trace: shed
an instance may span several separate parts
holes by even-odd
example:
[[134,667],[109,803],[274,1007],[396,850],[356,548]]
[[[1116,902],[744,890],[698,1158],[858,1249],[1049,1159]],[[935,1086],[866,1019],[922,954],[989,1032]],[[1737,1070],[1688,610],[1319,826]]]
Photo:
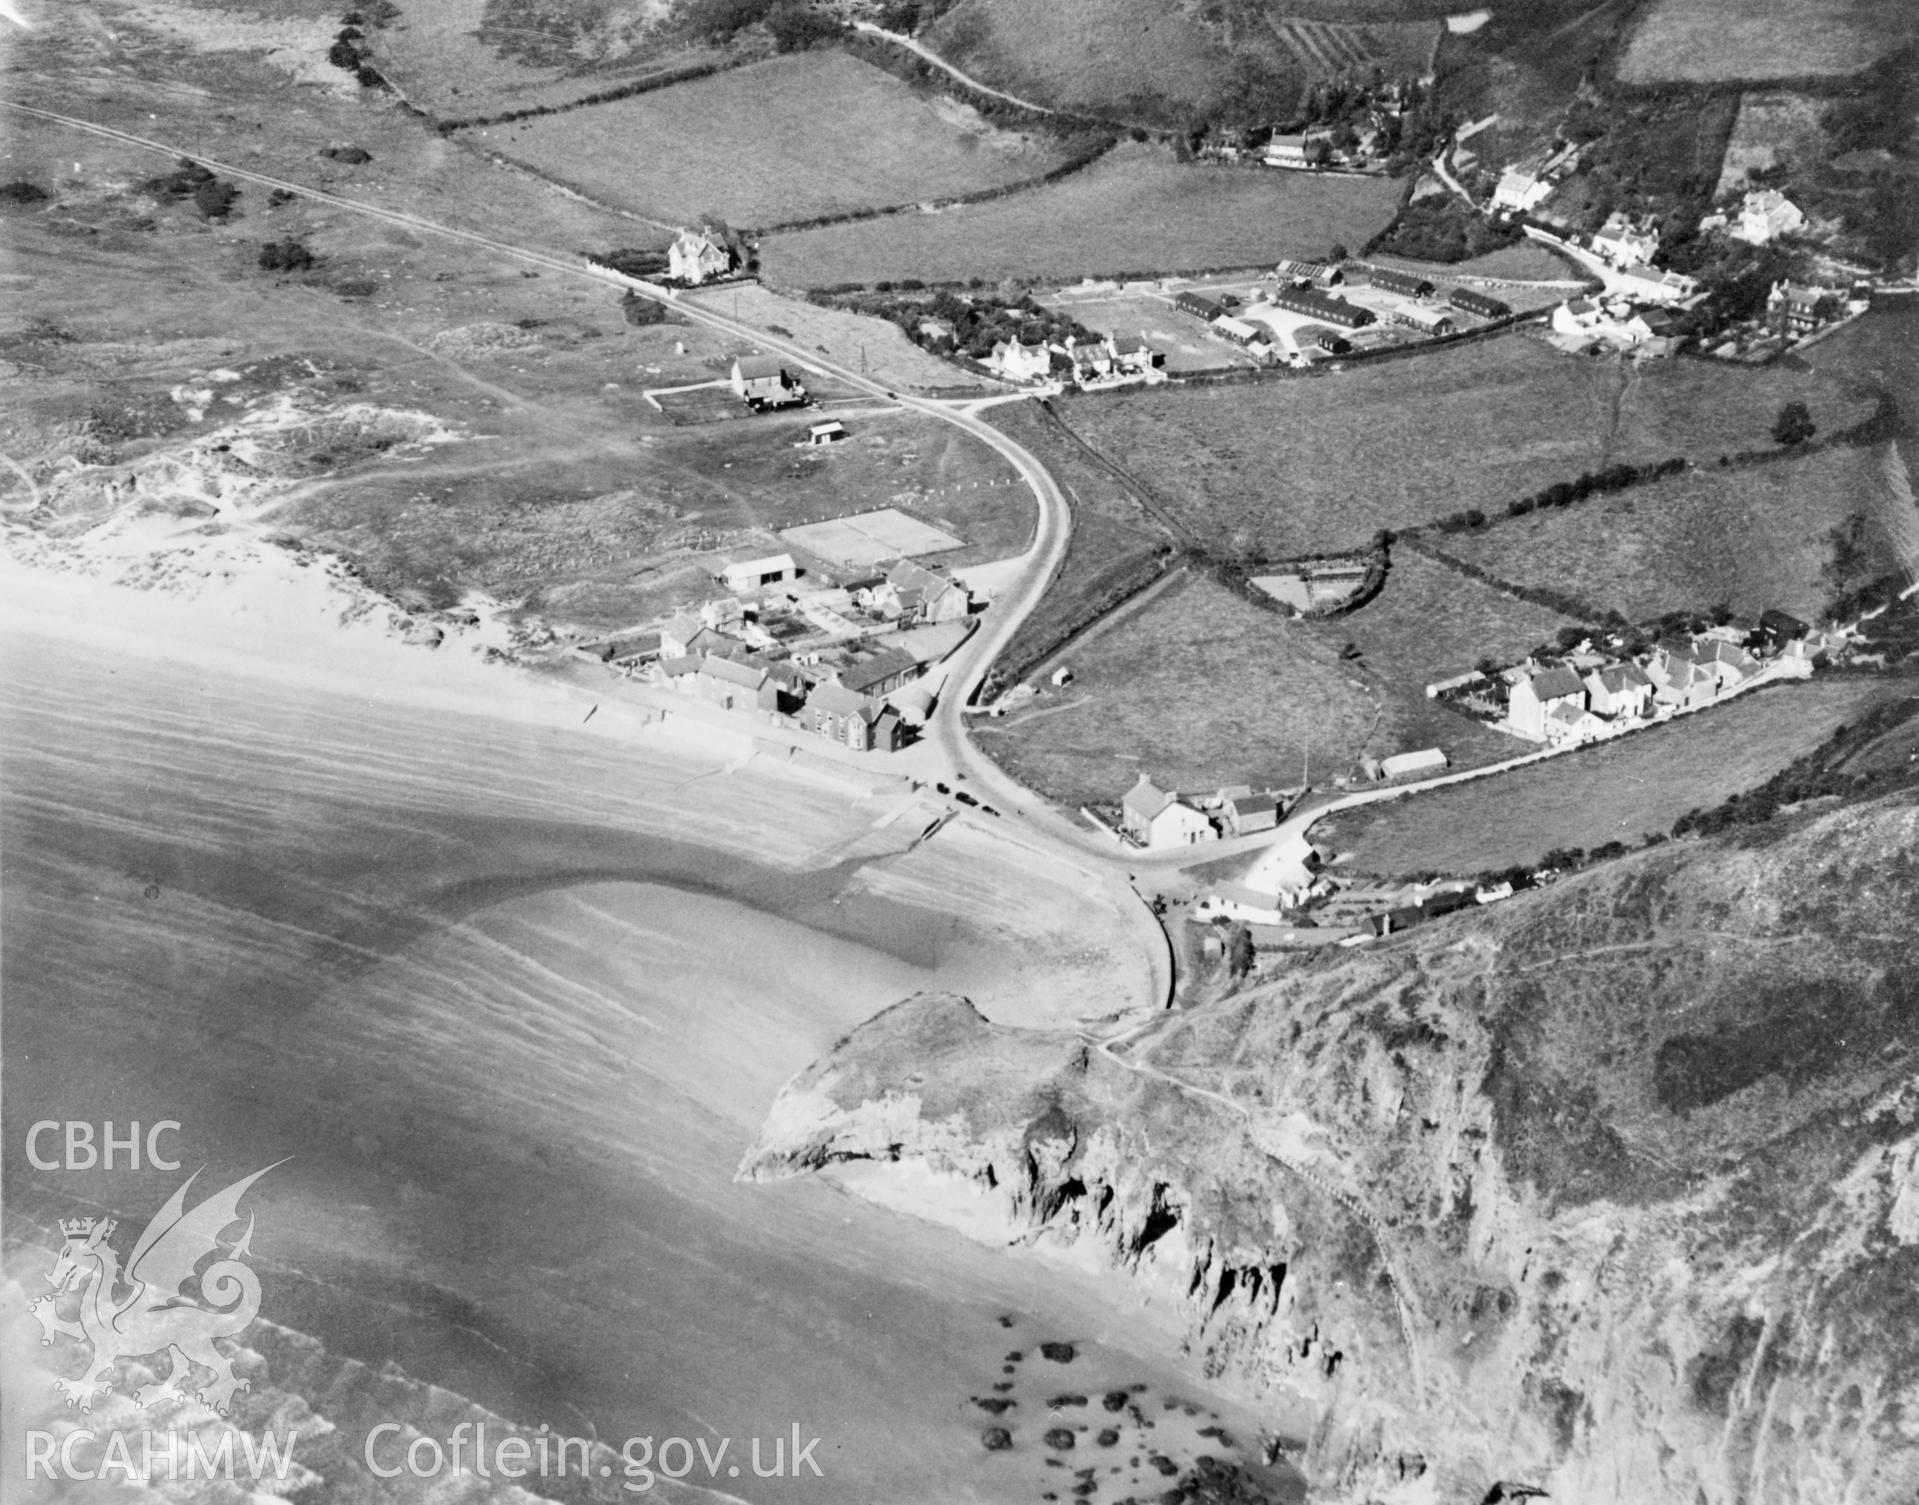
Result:
[[810,425],[806,441],[809,446],[821,446],[831,444],[848,438],[849,434],[843,423],[837,420],[829,420]]
[[1393,778],[1444,770],[1448,765],[1448,758],[1442,750],[1436,747],[1412,752],[1399,753],[1387,757],[1381,761],[1381,770],[1384,777]]
[[729,591],[744,594],[768,585],[797,578],[798,568],[790,552],[772,555],[751,557],[725,563],[718,576]]

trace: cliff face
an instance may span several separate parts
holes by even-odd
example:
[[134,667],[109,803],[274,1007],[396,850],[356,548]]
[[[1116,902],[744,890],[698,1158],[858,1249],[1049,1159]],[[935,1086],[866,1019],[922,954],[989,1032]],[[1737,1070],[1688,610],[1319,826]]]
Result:
[[1909,1501],[1919,1483],[1919,912],[1919,800],[1907,795],[1817,818],[1773,823],[1742,844],[1665,847],[1358,954],[1306,963],[1282,982],[1176,1016],[1115,1042],[997,1028],[952,996],[918,996],[873,1019],[787,1088],[741,1171],[760,1178],[802,1172],[840,1160],[917,1158],[999,1190],[1019,1218],[1177,1290],[1190,1316],[1190,1343],[1211,1368],[1306,1396],[1320,1417],[1302,1466],[1333,1497],[1474,1502],[1537,1490],[1574,1501]]

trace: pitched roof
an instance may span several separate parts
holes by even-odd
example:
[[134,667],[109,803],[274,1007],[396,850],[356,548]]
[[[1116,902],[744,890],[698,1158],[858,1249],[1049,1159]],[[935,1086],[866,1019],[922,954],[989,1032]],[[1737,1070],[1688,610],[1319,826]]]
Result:
[[1565,696],[1581,696],[1585,688],[1572,670],[1562,667],[1554,667],[1534,675],[1527,681],[1535,697],[1542,702]]
[[1596,672],[1594,676],[1609,693],[1617,694],[1629,689],[1650,686],[1652,680],[1635,664],[1627,663],[1614,665]]
[[838,682],[850,690],[862,692],[886,680],[918,668],[918,660],[911,655],[895,649],[883,648],[868,658],[845,665],[836,671]]
[[745,688],[757,690],[766,680],[766,672],[759,667],[708,654],[702,662],[700,672],[705,676]]
[[1267,793],[1240,795],[1229,798],[1225,802],[1237,816],[1263,813],[1269,811],[1277,813],[1280,801],[1276,795]]
[[786,374],[785,364],[781,358],[776,356],[762,355],[758,356],[741,356],[736,359],[735,365],[742,378],[749,379],[780,378]]
[[866,698],[838,683],[829,682],[817,686],[808,697],[808,704],[831,713],[844,715],[858,712],[867,703]]
[[697,673],[703,663],[697,656],[683,656],[665,657],[660,660],[660,667],[669,678],[676,678],[691,674]]
[[1588,715],[1583,708],[1568,702],[1561,702],[1554,705],[1548,714],[1551,719],[1570,725],[1576,725]]
[[1138,783],[1122,797],[1122,807],[1128,813],[1148,821],[1176,802],[1176,796],[1155,786],[1148,775],[1141,774]]

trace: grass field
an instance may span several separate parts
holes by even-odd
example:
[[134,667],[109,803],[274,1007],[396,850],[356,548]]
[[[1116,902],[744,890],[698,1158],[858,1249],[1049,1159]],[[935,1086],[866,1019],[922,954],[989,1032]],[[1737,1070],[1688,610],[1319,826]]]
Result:
[[1393,549],[1386,584],[1376,598],[1348,616],[1302,627],[1335,652],[1349,642],[1362,651],[1357,663],[1379,688],[1389,713],[1373,751],[1381,755],[1440,745],[1457,767],[1500,760],[1524,750],[1514,739],[1425,697],[1424,685],[1469,671],[1482,655],[1510,661],[1553,639],[1570,620],[1549,609],[1515,599],[1402,546]]
[[[1042,104],[1114,118],[1174,126],[1196,114],[1202,118],[1225,84],[1233,61],[1217,34],[1180,5],[1151,0],[963,0],[923,37],[929,47],[977,79]],[[1257,51],[1269,71],[1304,82],[1306,75],[1275,35],[1250,31],[1240,47]]]
[[967,193],[1035,178],[1063,162],[1068,150],[1055,135],[1001,131],[965,105],[941,96],[921,94],[899,79],[835,49],[789,55],[615,102],[469,132],[468,138],[625,208],[681,224],[711,213],[744,228]]
[[1627,83],[1710,82],[1849,74],[1861,69],[1894,47],[1898,33],[1911,25],[1911,8],[1900,0],[1658,0],[1639,23],[1620,62],[1619,77]]
[[[1919,537],[1919,512],[1890,485],[1883,449],[1841,448],[1799,460],[1739,471],[1706,470],[1438,540],[1446,550],[1516,584],[1560,589],[1641,622],[1671,610],[1706,610],[1723,601],[1746,617],[1773,606],[1811,621],[1834,595],[1895,570]],[[1849,540],[1838,548],[1835,529]]]
[[1593,849],[1613,840],[1631,844],[1668,829],[1679,816],[1755,786],[1823,742],[1839,724],[1856,716],[1869,702],[1896,692],[1870,679],[1826,678],[1751,693],[1723,706],[1537,765],[1453,788],[1347,812],[1315,828],[1315,837],[1353,855],[1350,870],[1393,875],[1425,872],[1468,874],[1535,862],[1555,848]]
[[1351,763],[1365,747],[1378,717],[1373,695],[1332,649],[1296,624],[1253,606],[1205,577],[1187,575],[1133,613],[1124,611],[1065,655],[1076,680],[1003,720],[977,723],[974,732],[982,746],[1017,777],[1069,805],[1116,801],[1143,771],[1183,789],[1210,789],[1225,783],[1296,783],[1309,750],[1318,776]]
[[1490,511],[1550,483],[1613,463],[1689,455],[1714,463],[1722,452],[1770,447],[1769,430],[1784,399],[1803,397],[1824,433],[1872,411],[1868,402],[1837,381],[1784,367],[1736,372],[1689,361],[1637,364],[1565,356],[1527,335],[1513,335],[1418,357],[1316,377],[1210,389],[1164,389],[1121,398],[1066,401],[1064,416],[1085,438],[1147,483],[1205,541],[1274,558],[1363,544],[1380,528],[1401,528],[1475,505]]
[[1247,168],[1179,164],[1165,149],[1127,143],[1087,169],[1055,183],[983,204],[770,237],[761,252],[769,282],[799,287],[913,277],[930,282],[1012,278],[1059,282],[1131,272],[1160,273],[1258,265],[1283,257],[1323,255],[1336,241],[1357,246],[1392,219],[1399,187],[1389,180],[1335,177]]

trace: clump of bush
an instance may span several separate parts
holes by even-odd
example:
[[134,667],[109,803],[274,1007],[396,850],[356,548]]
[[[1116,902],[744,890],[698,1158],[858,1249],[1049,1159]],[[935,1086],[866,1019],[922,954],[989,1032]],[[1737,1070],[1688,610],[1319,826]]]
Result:
[[297,239],[290,237],[283,240],[263,244],[259,254],[259,264],[262,269],[270,271],[299,271],[308,269],[316,265],[316,259],[310,249]]
[[17,180],[0,186],[0,204],[15,206],[33,206],[48,201],[51,196],[48,191],[36,184],[26,180]]

